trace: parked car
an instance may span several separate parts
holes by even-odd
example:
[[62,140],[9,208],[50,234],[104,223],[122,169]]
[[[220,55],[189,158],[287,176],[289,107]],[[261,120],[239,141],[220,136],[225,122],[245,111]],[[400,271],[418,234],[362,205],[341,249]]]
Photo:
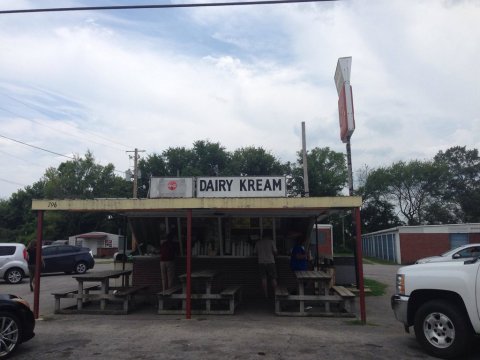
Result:
[[67,240],[54,240],[56,241],[52,241],[50,245],[68,245],[69,243],[69,241]]
[[21,282],[23,278],[29,274],[28,269],[27,257],[27,253],[25,245],[20,243],[0,243],[0,278],[4,278],[5,281],[11,284],[17,284]]
[[34,337],[35,319],[28,303],[23,299],[15,295],[4,294],[0,294],[0,358],[6,358],[15,351],[20,344],[29,340]]
[[464,245],[448,251],[438,256],[435,256],[423,258],[416,261],[417,264],[427,263],[434,262],[440,262],[458,260],[467,260],[476,257],[480,256],[480,244],[476,243]]
[[70,273],[74,272],[79,274],[83,274],[88,270],[93,268],[95,263],[92,252],[89,248],[70,245],[50,245],[42,247],[42,254],[45,265],[42,269],[42,273],[46,273],[61,272]]

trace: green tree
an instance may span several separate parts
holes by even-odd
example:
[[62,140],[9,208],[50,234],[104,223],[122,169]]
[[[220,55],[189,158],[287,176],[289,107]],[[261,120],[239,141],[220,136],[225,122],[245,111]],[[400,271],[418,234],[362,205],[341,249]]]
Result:
[[162,153],[162,157],[164,158],[166,167],[166,175],[175,177],[176,176],[193,176],[195,163],[195,155],[193,151],[185,148],[186,147],[178,147],[176,148],[169,148]]
[[195,156],[194,172],[193,176],[211,176],[226,175],[227,166],[230,160],[230,155],[220,143],[214,143],[204,140],[194,142],[193,147],[193,152]]
[[64,162],[59,165],[57,169],[53,168],[47,169],[43,179],[45,186],[45,197],[49,198],[64,199],[89,199],[105,197],[129,197],[130,192],[129,185],[123,178],[115,175],[114,170],[114,166],[110,164],[103,166],[95,163],[95,160],[91,152],[87,152],[84,158],[77,157],[73,160]]
[[465,146],[457,146],[448,149],[444,152],[440,151],[434,158],[435,163],[439,166],[443,166],[448,169],[446,177],[447,177],[445,187],[442,195],[442,199],[445,203],[449,203],[451,208],[455,210],[455,214],[450,216],[461,222],[480,222],[480,157],[477,149],[467,150]]
[[362,232],[368,233],[403,225],[403,223],[396,214],[394,210],[394,205],[385,200],[377,199],[373,199],[363,204],[361,211]]
[[430,205],[438,202],[439,191],[445,178],[445,168],[437,165],[430,161],[421,161],[415,160],[408,163],[402,161],[394,163],[389,167],[384,167],[373,170],[369,175],[365,187],[365,192],[375,199],[390,202],[397,208],[404,217],[409,225],[427,224],[426,214]]
[[368,181],[371,171],[368,166],[366,166],[357,172],[358,189],[356,190],[356,194],[362,196],[362,207],[361,212],[362,228],[362,232],[367,233],[373,232],[401,225],[404,223],[398,217],[394,204],[387,199],[383,194],[372,180]]
[[164,157],[158,154],[148,155],[145,159],[140,159],[139,164],[138,164],[141,174],[138,183],[139,188],[138,191],[138,197],[143,198],[147,197],[150,179],[152,177],[158,177],[167,176],[167,164]]
[[[316,147],[307,153],[309,192],[309,196],[334,196],[339,195],[344,188],[348,181],[348,174],[345,157],[343,153],[336,152],[327,147],[321,148]],[[301,151],[297,153],[298,157],[297,164],[299,165],[293,170],[294,180],[294,187],[298,193],[304,193],[303,172],[303,157]]]
[[230,163],[228,167],[228,174],[235,176],[247,175],[251,176],[272,175],[281,175],[285,174],[289,171],[288,166],[283,164],[273,155],[260,147],[246,147],[235,150],[232,155]]

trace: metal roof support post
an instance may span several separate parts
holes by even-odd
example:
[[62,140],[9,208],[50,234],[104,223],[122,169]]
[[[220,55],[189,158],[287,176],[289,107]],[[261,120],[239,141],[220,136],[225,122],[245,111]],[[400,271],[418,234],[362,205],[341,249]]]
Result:
[[355,208],[354,211],[355,215],[356,231],[356,236],[357,272],[359,281],[358,286],[359,292],[361,321],[364,326],[366,323],[366,319],[365,298],[364,285],[363,268],[361,238],[361,223],[360,208]]
[[186,247],[187,253],[186,260],[187,258],[186,271],[187,276],[186,281],[186,319],[191,319],[191,258],[192,248],[191,244],[192,230],[192,209],[187,209],[187,242]]
[[40,276],[42,263],[41,261],[41,257],[43,226],[43,211],[39,210],[37,213],[37,228],[36,249],[36,253],[35,274],[34,285],[35,283],[34,292],[34,316],[37,320],[39,316],[39,305],[40,283]]

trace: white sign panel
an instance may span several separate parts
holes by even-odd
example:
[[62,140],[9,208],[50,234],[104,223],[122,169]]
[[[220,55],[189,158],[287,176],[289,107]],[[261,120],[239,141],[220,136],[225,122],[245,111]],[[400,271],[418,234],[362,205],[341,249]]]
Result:
[[201,177],[197,178],[197,198],[224,197],[286,197],[286,181],[284,176],[263,176],[261,177]]
[[350,84],[350,78],[352,58],[350,57],[338,58],[337,66],[334,77],[339,97],[338,104],[339,113],[340,135],[341,140],[345,143],[349,140],[355,129],[355,125],[353,103],[352,88]]
[[150,180],[149,198],[193,198],[193,178],[176,178],[156,177],[152,177]]

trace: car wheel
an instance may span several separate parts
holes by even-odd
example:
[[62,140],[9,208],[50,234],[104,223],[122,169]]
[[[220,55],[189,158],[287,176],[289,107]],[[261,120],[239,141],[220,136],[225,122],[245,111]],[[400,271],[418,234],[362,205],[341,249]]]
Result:
[[431,355],[446,359],[450,359],[460,357],[468,350],[472,337],[472,331],[469,326],[469,319],[459,307],[450,302],[442,300],[435,300],[426,303],[419,308],[415,315],[414,327],[416,338],[425,350]]
[[7,271],[4,277],[5,281],[11,284],[17,284],[21,282],[24,276],[24,274],[22,270],[18,268],[12,268],[8,270]]
[[86,263],[82,262],[78,262],[75,266],[75,272],[78,274],[84,274],[87,270],[87,268]]
[[7,358],[10,354],[14,352],[20,342],[21,336],[21,324],[18,318],[13,314],[6,312],[2,311],[0,314],[0,358]]

